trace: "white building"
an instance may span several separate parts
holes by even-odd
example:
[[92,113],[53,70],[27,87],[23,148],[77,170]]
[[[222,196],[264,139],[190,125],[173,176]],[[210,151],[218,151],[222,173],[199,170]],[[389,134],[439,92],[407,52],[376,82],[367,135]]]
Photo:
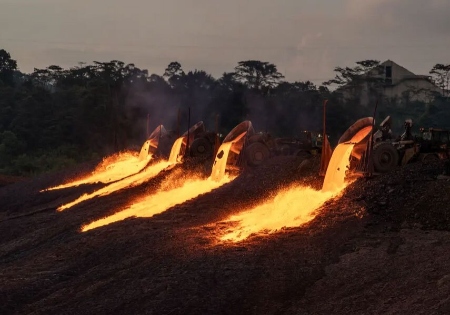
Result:
[[429,75],[417,75],[390,60],[387,60],[380,65],[384,67],[384,78],[383,93],[386,98],[397,102],[402,102],[407,100],[414,101],[431,102],[438,95],[442,95],[442,89],[435,85]]
[[[434,84],[430,75],[417,75],[394,62],[390,60],[388,60],[380,64],[379,69],[375,69],[368,73],[368,76],[375,77],[381,79],[381,85],[382,93],[386,101],[398,104],[402,104],[411,101],[419,101],[427,103],[433,101],[436,96],[443,94],[443,90]],[[343,93],[343,97],[347,99],[354,98],[355,96],[359,97],[361,105],[368,105],[371,103],[370,96],[370,84],[365,83],[356,87],[345,86],[339,89]]]

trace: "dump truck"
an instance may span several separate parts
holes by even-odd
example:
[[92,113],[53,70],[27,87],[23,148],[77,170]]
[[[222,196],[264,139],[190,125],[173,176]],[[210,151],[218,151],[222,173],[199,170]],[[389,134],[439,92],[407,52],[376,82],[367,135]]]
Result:
[[246,164],[245,155],[243,154],[249,142],[249,140],[255,133],[251,121],[243,121],[231,130],[224,139],[216,154],[211,175],[214,180],[220,180],[227,173],[237,175]]
[[449,142],[449,131],[444,129],[428,128],[420,128],[420,135],[416,136],[412,135],[412,119],[407,119],[404,123],[404,130],[403,134],[397,137],[393,136],[391,128],[391,117],[387,116],[372,135],[373,118],[369,117],[363,118],[354,123],[339,139],[338,144],[347,142],[359,132],[362,130],[368,130],[371,132],[363,132],[364,136],[356,141],[350,157],[350,162],[349,173],[356,173],[363,168],[360,166],[367,161],[365,158],[368,153],[368,143],[372,139],[372,154],[371,159],[373,163],[373,169],[375,173],[386,173],[398,167],[414,161],[420,161],[423,163],[427,163],[441,159],[448,159],[450,154],[448,146]]
[[189,144],[186,140],[186,145],[188,145],[188,156],[193,157],[212,157],[214,153],[214,148],[216,144],[220,141],[217,132],[207,131],[204,125],[203,121],[200,121],[183,134],[186,138],[189,134]]
[[[216,155],[214,165],[220,162],[222,164],[226,163],[225,171],[228,173],[237,173],[246,167],[256,167],[260,165],[269,158],[282,155],[292,155],[301,156],[307,158],[314,154],[320,153],[322,146],[322,134],[307,131],[303,131],[298,137],[288,138],[273,138],[269,133],[263,132],[256,133],[251,122],[252,121],[243,121],[229,132],[229,134],[225,137],[219,150]],[[223,145],[228,143],[230,145],[229,150],[223,149]],[[223,176],[223,169],[217,177]],[[222,159],[226,159],[225,163]]]
[[412,120],[410,119],[405,120],[404,125],[405,130],[403,134],[396,138],[392,135],[391,126],[391,117],[387,116],[385,120],[380,125],[379,129],[374,133],[373,142],[373,159],[372,157],[375,172],[382,173],[388,172],[400,165],[405,165],[415,158],[419,152],[414,136],[412,134]]
[[[382,173],[390,171],[399,165],[401,166],[414,161],[419,161],[425,164],[435,161],[448,159],[450,151],[449,146],[449,130],[437,128],[420,128],[420,134],[415,136],[412,133],[412,119],[407,119],[404,123],[404,133],[399,137],[394,139],[387,130],[386,126],[390,120],[389,115],[383,122],[374,137],[373,158],[374,167],[376,171]],[[383,136],[376,137],[377,133]]]
[[[214,152],[214,148],[218,140],[218,136],[215,132],[207,131],[203,122],[204,121],[199,121],[180,136],[184,139],[179,149],[178,156],[189,157],[213,157]],[[153,131],[146,141],[141,149],[140,158],[144,158],[147,154],[151,154],[157,156],[165,158],[169,158],[173,144],[180,137],[176,132],[166,130],[162,124]],[[186,151],[186,146],[189,149]]]
[[418,158],[422,163],[427,164],[434,161],[441,160],[448,160],[450,157],[450,148],[449,143],[450,135],[450,131],[446,129],[434,128],[420,128],[420,136],[416,137],[415,141],[418,146],[419,155]]
[[[376,173],[386,173],[401,165],[405,164],[412,160],[418,153],[418,147],[411,132],[412,124],[412,120],[406,120],[404,125],[405,131],[401,136],[396,138],[392,135],[391,126],[391,118],[389,115],[380,125],[377,130],[372,131],[374,122],[372,117],[366,117],[358,120],[342,135],[337,144],[348,142],[351,138],[355,143],[351,154],[349,172],[356,173],[364,169],[364,166],[367,162],[367,154],[369,154],[369,141],[372,141],[371,154],[371,159],[373,163],[373,171]],[[357,133],[364,135],[360,138],[354,138]]]
[[322,145],[322,134],[310,131],[302,131],[297,137],[285,138],[273,138],[269,133],[263,132],[254,134],[248,138],[247,145],[244,152],[246,161],[249,166],[257,166],[261,164],[269,158],[274,156],[287,155],[293,155],[308,158],[316,154],[320,153]]
[[144,143],[140,150],[139,157],[140,160],[144,160],[150,155],[157,155],[159,151],[160,153],[162,142],[166,141],[168,134],[167,130],[165,129],[163,125],[159,125],[158,128],[157,126]]
[[[179,161],[182,158],[212,158],[214,154],[214,150],[220,142],[219,136],[215,132],[207,131],[203,122],[204,121],[200,121],[188,129],[180,138],[172,134],[169,139],[161,154],[166,158],[172,155],[176,154]],[[172,146],[176,143],[177,139],[179,142],[179,147],[175,149],[178,152],[173,152]]]

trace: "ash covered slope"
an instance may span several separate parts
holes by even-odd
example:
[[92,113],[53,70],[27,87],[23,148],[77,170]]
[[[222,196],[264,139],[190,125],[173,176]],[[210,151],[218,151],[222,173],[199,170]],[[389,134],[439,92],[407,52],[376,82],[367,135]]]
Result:
[[[115,208],[137,196],[153,193],[166,176],[174,176],[175,181],[177,172],[161,174],[143,185],[84,203],[61,213],[50,209],[25,216],[11,217],[15,214],[9,211],[0,223],[0,314],[96,314],[100,313],[131,314],[294,314],[302,313],[321,314],[400,313],[408,312],[440,313],[449,306],[442,294],[448,287],[449,260],[443,254],[450,249],[445,232],[423,230],[449,230],[448,181],[433,179],[441,170],[442,165],[434,165],[425,170],[417,165],[411,165],[396,172],[367,181],[361,180],[348,187],[342,198],[327,202],[315,219],[303,227],[286,229],[274,234],[262,234],[236,244],[217,243],[217,238],[227,226],[221,221],[242,208],[268,198],[274,190],[301,181],[320,189],[320,180],[316,177],[318,162],[313,162],[310,171],[298,170],[300,161],[290,157],[273,160],[254,171],[244,172],[238,179],[207,194],[201,195],[151,218],[132,218],[84,233],[79,232],[80,226],[90,220],[110,214]],[[14,211],[26,212],[27,203],[22,209],[18,200]],[[422,288],[416,295],[412,296],[411,291]],[[20,183],[13,188],[20,193]]]
[[417,163],[401,168],[394,172],[366,181],[362,180],[348,188],[343,198],[334,202],[334,207],[343,207],[343,201],[353,208],[361,207],[366,213],[367,222],[363,232],[345,244],[346,251],[335,264],[325,267],[325,276],[313,285],[291,311],[320,314],[450,314],[450,258],[448,254],[450,246],[450,180],[446,179],[437,180],[444,167],[441,163],[425,166]]

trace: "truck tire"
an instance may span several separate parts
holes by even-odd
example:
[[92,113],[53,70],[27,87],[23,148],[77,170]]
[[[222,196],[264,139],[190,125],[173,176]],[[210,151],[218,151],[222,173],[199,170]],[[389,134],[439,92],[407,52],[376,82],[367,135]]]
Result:
[[280,154],[284,156],[291,155],[291,147],[290,149],[289,145],[282,145],[280,148]]
[[385,173],[391,171],[397,167],[399,162],[399,154],[396,148],[392,144],[388,143],[380,143],[373,146],[373,162],[375,171],[381,173]]
[[270,157],[270,152],[266,145],[260,142],[254,142],[249,145],[245,150],[245,154],[247,162],[250,166],[257,166],[261,164]]
[[309,152],[305,150],[298,150],[295,152],[295,156],[299,157],[303,159],[310,159],[312,156],[313,155]]
[[427,165],[432,164],[440,160],[438,155],[434,153],[427,153],[423,155],[421,159],[422,164]]
[[205,156],[206,156],[212,153],[212,145],[206,138],[202,137],[201,138],[195,139],[190,147],[190,155],[194,157]]

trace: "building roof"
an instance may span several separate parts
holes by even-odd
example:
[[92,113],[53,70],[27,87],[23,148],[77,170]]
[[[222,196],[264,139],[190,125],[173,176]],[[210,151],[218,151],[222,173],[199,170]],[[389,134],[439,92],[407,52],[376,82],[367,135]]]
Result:
[[409,70],[402,66],[401,66],[397,63],[389,59],[385,61],[379,64],[383,66],[392,65],[390,66],[394,65],[399,68],[400,68],[404,71],[410,73],[408,74],[413,76],[417,75],[415,74]]

